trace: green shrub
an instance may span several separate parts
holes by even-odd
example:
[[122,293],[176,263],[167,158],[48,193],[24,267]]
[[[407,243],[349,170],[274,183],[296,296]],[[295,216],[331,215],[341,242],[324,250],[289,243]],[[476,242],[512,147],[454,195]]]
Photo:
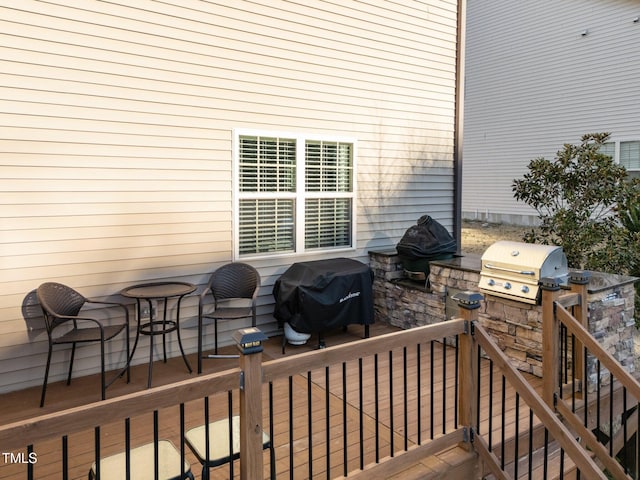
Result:
[[[629,265],[629,274],[636,277],[640,277],[640,188],[637,186],[640,185],[640,180],[635,179],[635,190],[632,184],[633,193],[628,197],[626,201],[620,205],[620,216],[622,224],[626,227],[629,232],[630,239],[629,243],[631,251],[635,253],[630,260]],[[635,310],[636,326],[640,328],[640,281],[635,286],[636,295],[635,298]]]
[[628,249],[629,231],[620,220],[618,206],[627,203],[631,190],[626,170],[600,151],[601,146],[610,138],[608,133],[586,134],[579,145],[565,144],[553,161],[542,158],[532,160],[524,177],[513,181],[514,198],[519,201],[523,201],[535,209],[541,224],[526,234],[524,241],[562,246],[570,267],[619,273],[627,271],[631,254]]
[[[608,133],[584,134],[579,145],[565,144],[553,161],[538,157],[529,163],[528,171],[523,178],[514,180],[512,187],[515,199],[526,203],[536,210],[541,225],[524,235],[523,241],[562,246],[570,268],[574,268],[640,276],[640,180],[629,178],[625,168],[617,164],[608,156],[601,153],[601,147],[610,138]],[[636,326],[640,324],[640,285],[636,283]]]

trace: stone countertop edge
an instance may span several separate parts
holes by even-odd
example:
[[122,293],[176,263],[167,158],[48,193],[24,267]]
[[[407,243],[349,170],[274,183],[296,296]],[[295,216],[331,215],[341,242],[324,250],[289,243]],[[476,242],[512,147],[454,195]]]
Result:
[[[640,278],[626,275],[612,274],[602,272],[590,271],[591,277],[588,289],[588,293],[596,293],[619,286],[636,283]],[[444,260],[435,260],[430,262],[431,265],[478,273],[481,273],[481,256],[475,254],[463,255]],[[399,255],[395,249],[386,249],[384,250],[372,250],[367,253],[382,256],[394,256]]]

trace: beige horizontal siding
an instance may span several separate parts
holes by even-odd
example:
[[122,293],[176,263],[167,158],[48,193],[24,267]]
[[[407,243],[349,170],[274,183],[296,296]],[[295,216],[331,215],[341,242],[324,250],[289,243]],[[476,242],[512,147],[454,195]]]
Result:
[[[358,139],[357,249],[345,255],[367,262],[367,249],[391,247],[419,216],[429,212],[450,227],[453,220],[453,148],[457,3],[450,1],[262,1],[252,2],[183,0],[163,3],[150,0],[91,2],[82,0],[20,1],[0,0],[0,319],[0,393],[41,383],[48,343],[35,318],[24,319],[22,314],[38,308],[27,304],[38,284],[50,280],[66,283],[87,296],[124,301],[116,292],[133,283],[175,279],[203,285],[214,269],[233,259],[233,129],[244,128],[345,136]],[[259,300],[259,325],[268,334],[276,332],[271,291],[275,281],[298,256],[255,260],[264,281]],[[196,299],[184,301],[183,338],[187,352],[196,351]],[[99,369],[98,348],[84,347],[78,353],[77,374],[93,373]],[[54,353],[52,381],[64,378],[66,353]],[[143,338],[133,363],[147,362],[148,338]],[[111,366],[123,359],[122,344],[110,353]],[[223,325],[222,343],[228,343],[233,324]],[[177,342],[171,337],[170,352],[177,355]],[[304,259],[327,258],[325,252]]]

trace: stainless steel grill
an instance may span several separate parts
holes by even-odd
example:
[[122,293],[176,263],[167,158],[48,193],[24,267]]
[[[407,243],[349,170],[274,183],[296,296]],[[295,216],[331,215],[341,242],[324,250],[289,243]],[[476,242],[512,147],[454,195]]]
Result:
[[561,247],[508,241],[500,241],[491,245],[484,253],[481,260],[480,290],[488,294],[512,299],[517,301],[534,304],[540,301],[540,279],[547,277],[557,278],[560,283],[566,283],[568,276],[567,260]]

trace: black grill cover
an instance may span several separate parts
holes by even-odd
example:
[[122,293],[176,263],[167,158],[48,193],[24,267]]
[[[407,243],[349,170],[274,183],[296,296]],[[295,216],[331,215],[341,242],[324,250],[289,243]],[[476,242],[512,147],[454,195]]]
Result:
[[295,263],[287,269],[274,285],[273,292],[276,301],[274,315],[280,326],[287,321],[296,332],[307,333],[321,332],[352,324],[374,324],[373,294],[372,290],[373,272],[366,264],[347,258],[336,258],[325,260]]
[[418,219],[417,224],[408,229],[396,247],[399,254],[410,259],[416,259],[421,258],[433,260],[445,258],[449,255],[455,254],[457,247],[456,241],[442,225],[428,215],[424,215]]

